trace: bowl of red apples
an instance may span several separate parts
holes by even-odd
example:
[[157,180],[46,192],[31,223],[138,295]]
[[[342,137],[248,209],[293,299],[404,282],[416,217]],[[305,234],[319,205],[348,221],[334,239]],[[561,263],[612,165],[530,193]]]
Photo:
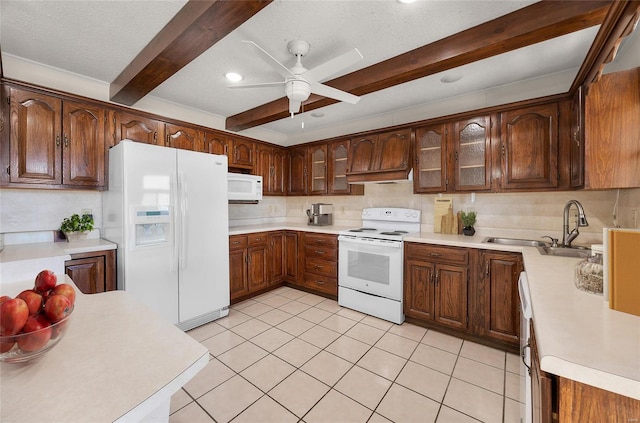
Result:
[[56,275],[51,270],[43,270],[36,276],[33,288],[22,291],[16,297],[4,296],[0,297],[0,362],[16,363],[25,362],[40,357],[57,345],[64,336],[69,327],[76,296],[75,288],[70,284],[64,283],[58,284]]

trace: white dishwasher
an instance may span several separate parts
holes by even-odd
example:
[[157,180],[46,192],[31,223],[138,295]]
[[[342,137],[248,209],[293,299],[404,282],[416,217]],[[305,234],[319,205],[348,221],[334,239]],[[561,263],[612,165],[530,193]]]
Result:
[[520,419],[521,423],[532,423],[532,392],[531,369],[530,325],[532,314],[530,295],[528,281],[526,272],[521,272],[518,283],[521,312],[520,349],[522,359],[520,365]]

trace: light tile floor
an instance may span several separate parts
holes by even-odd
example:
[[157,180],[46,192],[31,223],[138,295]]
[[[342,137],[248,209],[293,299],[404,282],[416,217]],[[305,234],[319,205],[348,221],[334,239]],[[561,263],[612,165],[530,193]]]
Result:
[[519,356],[410,324],[397,325],[339,306],[335,301],[287,287],[283,287],[232,306],[229,316],[187,332],[209,349],[211,357],[208,365],[171,398],[170,423],[227,422],[332,422],[394,422],[401,423],[424,422],[453,423],[460,422],[519,423]]

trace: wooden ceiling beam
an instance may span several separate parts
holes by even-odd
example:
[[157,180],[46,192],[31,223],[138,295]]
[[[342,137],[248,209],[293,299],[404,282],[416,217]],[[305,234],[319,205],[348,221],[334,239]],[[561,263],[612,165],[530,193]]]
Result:
[[119,103],[131,106],[162,83],[269,4],[272,0],[223,1],[217,0],[189,0],[170,22],[159,32],[110,85],[110,100]]
[[[597,25],[602,23],[612,1],[588,1],[542,1],[469,29],[400,55],[324,83],[335,88],[349,92],[355,95],[364,95],[433,74],[454,68]],[[226,130],[239,131],[288,117],[288,99],[285,97],[226,118]],[[339,102],[332,99],[312,95],[303,105],[305,112]]]
[[640,1],[618,0],[612,4],[584,61],[574,80],[570,90],[572,96],[578,88],[584,85],[586,89],[592,83],[597,81],[600,77],[605,65],[614,59],[622,39],[631,33],[640,18]]

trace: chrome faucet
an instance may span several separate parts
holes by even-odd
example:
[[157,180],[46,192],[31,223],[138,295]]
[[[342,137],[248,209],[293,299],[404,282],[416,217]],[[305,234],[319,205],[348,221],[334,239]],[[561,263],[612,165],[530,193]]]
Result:
[[[578,237],[579,233],[578,228],[588,226],[583,207],[577,200],[570,200],[564,205],[563,220],[563,234],[562,245],[565,247],[571,247],[571,243],[574,239]],[[578,215],[575,227],[569,232],[569,213],[572,205],[575,205],[578,211]]]

